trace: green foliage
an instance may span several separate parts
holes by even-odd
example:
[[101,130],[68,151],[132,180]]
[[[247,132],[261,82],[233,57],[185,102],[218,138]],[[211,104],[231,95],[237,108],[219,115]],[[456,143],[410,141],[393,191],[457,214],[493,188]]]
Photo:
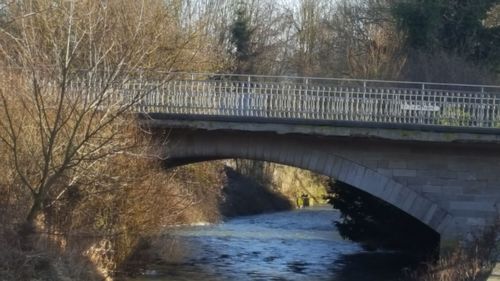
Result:
[[404,1],[400,2],[393,7],[393,13],[397,21],[398,27],[406,33],[407,37],[407,45],[419,49],[430,49],[437,44],[438,32],[440,27],[441,5],[442,0],[421,0],[419,1]]
[[500,0],[465,0],[461,1],[451,0],[411,0],[409,1],[398,1],[392,8],[392,13],[397,22],[398,28],[406,34],[406,45],[411,49],[422,50],[432,52],[439,50],[444,50],[449,53],[455,53],[477,63],[487,63],[494,69],[500,65],[500,27],[488,26],[484,24],[491,10],[500,3]]
[[417,254],[421,254],[426,255],[437,249],[439,241],[439,235],[434,231],[423,224],[414,218],[391,205],[371,195],[344,183],[331,181],[330,186],[332,194],[329,199],[329,203],[335,208],[340,210],[342,214],[340,221],[335,223],[342,237],[361,243],[367,249],[376,249],[380,248],[411,251]]
[[471,117],[470,113],[466,112],[462,109],[455,107],[451,107],[446,109],[441,113],[441,117],[439,120],[439,125],[450,126],[470,126],[472,121],[472,117]]
[[238,72],[243,72],[244,70],[242,66],[247,62],[248,62],[252,55],[251,48],[251,39],[252,33],[250,29],[250,24],[246,9],[242,6],[236,11],[236,18],[231,27],[231,42],[235,48],[235,54],[238,66]]
[[495,119],[497,120],[493,121],[492,127],[496,128],[500,128],[500,119]]

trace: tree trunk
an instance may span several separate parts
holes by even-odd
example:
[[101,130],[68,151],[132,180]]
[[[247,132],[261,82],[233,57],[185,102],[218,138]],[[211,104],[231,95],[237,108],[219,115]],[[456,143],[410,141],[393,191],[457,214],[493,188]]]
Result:
[[40,198],[35,198],[32,206],[24,223],[19,226],[18,232],[20,244],[22,250],[27,251],[33,250],[34,246],[34,242],[33,238],[36,231],[36,219],[42,209],[42,206]]

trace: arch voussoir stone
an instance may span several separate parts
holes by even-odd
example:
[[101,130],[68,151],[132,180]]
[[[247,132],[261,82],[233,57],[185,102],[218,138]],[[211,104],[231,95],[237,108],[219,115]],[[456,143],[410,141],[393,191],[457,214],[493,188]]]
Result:
[[336,158],[333,156],[329,154],[328,155],[326,162],[322,168],[322,169],[320,172],[320,173],[325,175],[330,174],[333,168]]
[[418,217],[423,223],[427,212],[429,207],[432,206],[432,202],[429,200],[424,200],[426,199],[418,196],[415,199],[407,212],[408,213],[414,214],[414,216]]
[[[204,137],[196,138],[192,136],[180,137],[170,144],[175,144],[173,153],[167,153],[168,157],[172,158],[203,159],[240,158],[269,161],[305,169],[331,177],[368,193],[390,204],[414,217],[439,233],[445,231],[453,224],[454,218],[437,204],[425,196],[390,177],[390,173],[383,174],[373,168],[360,164],[356,161],[347,158],[336,153],[334,147],[324,151],[324,147],[317,147],[300,142],[290,141],[279,142],[263,137],[252,138],[245,136],[236,136],[226,135],[220,138],[215,134]],[[167,144],[166,149],[170,149]]]

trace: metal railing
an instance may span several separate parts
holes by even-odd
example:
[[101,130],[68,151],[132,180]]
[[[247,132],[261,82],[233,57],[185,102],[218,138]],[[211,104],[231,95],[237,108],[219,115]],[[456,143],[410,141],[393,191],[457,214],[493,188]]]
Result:
[[142,91],[146,93],[135,107],[137,111],[144,113],[159,113],[201,116],[212,116],[256,118],[272,118],[296,120],[352,121],[415,125],[434,125],[471,128],[500,128],[500,86],[408,82],[368,80],[246,75],[191,73],[166,73],[168,78],[159,82],[142,77],[130,81],[113,88],[123,97],[133,96]]

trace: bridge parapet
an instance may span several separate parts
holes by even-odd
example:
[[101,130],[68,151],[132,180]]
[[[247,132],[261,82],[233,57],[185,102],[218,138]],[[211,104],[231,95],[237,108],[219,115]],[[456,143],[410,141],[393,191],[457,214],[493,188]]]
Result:
[[398,124],[418,128],[424,126],[435,127],[500,129],[500,86],[452,84],[367,80],[272,76],[180,73],[167,73],[160,83],[142,77],[111,88],[121,97],[143,95],[135,109],[142,113],[159,113],[188,116],[199,116],[201,120],[206,116],[212,116],[251,119],[266,119],[296,121],[309,121],[362,122],[374,124]]

